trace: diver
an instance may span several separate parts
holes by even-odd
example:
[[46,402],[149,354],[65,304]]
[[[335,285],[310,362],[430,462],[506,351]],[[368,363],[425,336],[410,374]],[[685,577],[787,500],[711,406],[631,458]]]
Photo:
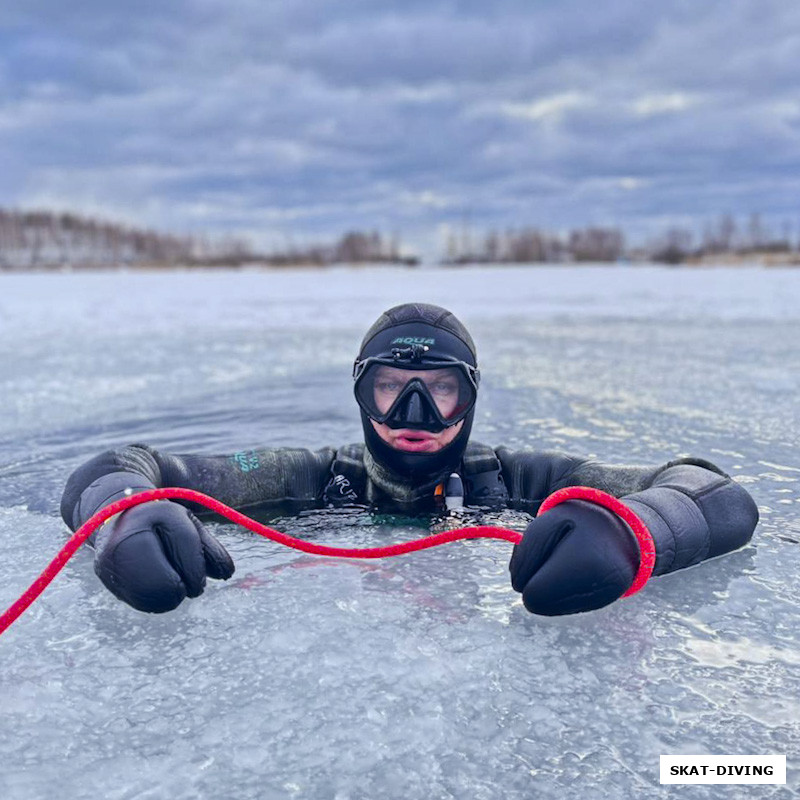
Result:
[[[263,507],[302,509],[350,505],[415,514],[433,512],[455,503],[490,509],[508,507],[535,514],[548,496],[565,487],[589,487],[613,495],[647,527],[655,545],[654,576],[676,571],[742,547],[750,540],[759,517],[756,505],[746,490],[711,462],[686,457],[658,466],[609,465],[563,453],[495,448],[469,441],[480,380],[475,345],[467,329],[449,310],[422,303],[399,305],[383,313],[364,336],[354,367],[354,388],[364,430],[364,442],[324,449],[265,448],[229,456],[173,455],[139,443],[102,453],[74,471],[67,483],[61,503],[61,516],[73,531],[101,508],[130,493],[169,486],[196,489],[236,508]],[[530,522],[510,561],[511,583],[531,613],[555,615],[589,611],[610,604],[630,589],[640,564],[640,551],[630,525],[614,509],[582,499],[568,499]],[[95,572],[115,596],[143,612],[165,612],[202,593],[207,578],[228,579],[234,572],[233,560],[220,542],[208,532],[187,504],[160,500],[136,506],[110,519],[94,536]]]

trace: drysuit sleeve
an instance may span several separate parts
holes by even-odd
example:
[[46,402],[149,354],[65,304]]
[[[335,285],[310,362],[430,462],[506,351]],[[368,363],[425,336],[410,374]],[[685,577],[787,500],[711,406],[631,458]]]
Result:
[[680,459],[661,466],[608,465],[560,453],[510,450],[498,447],[497,453],[509,493],[511,506],[535,514],[544,499],[557,490],[570,486],[585,486],[601,490],[621,499],[648,527],[656,547],[655,575],[665,574],[742,547],[750,540],[758,520],[758,510],[749,493],[712,463],[699,459]]
[[74,530],[101,508],[129,493],[155,488],[172,487],[190,488],[210,495],[236,509],[251,506],[287,506],[295,508],[307,508],[320,504],[324,489],[329,479],[335,452],[331,447],[315,451],[292,448],[276,448],[252,450],[224,456],[180,455],[162,453],[146,445],[134,444],[120,449],[107,451],[93,458],[74,471],[68,480],[61,501],[62,519]]

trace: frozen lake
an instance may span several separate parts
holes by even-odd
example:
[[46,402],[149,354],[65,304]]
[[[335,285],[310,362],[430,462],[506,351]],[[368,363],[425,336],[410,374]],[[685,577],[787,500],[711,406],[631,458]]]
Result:
[[[693,798],[800,797],[800,414],[800,270],[541,267],[424,270],[392,269],[256,272],[0,275],[0,611],[9,605],[49,561],[66,537],[57,508],[65,480],[74,467],[107,447],[142,441],[168,451],[220,453],[271,445],[337,446],[361,439],[349,372],[362,334],[382,309],[415,299],[447,305],[469,326],[476,340],[483,377],[473,437],[488,444],[565,450],[611,462],[662,463],[684,454],[709,458],[749,488],[762,516],[751,547],[652,582],[640,594],[594,613],[553,619],[530,616],[511,589],[506,569],[511,547],[503,542],[461,543],[381,562],[335,561],[301,555],[226,524],[211,525],[236,560],[237,573],[168,615],[148,616],[123,605],[101,586],[85,548],[25,615],[0,640],[0,797],[4,800],[86,799],[297,798],[438,800],[675,797],[675,790],[658,784],[660,753],[787,754],[787,786],[699,786],[677,790]],[[341,546],[374,546],[419,536],[422,524],[348,511],[319,511],[272,521],[287,533]],[[479,520],[524,527],[524,516],[508,512]]]

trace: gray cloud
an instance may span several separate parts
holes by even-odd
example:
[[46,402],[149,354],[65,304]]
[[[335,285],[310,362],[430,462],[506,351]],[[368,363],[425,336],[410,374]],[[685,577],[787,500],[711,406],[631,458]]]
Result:
[[548,4],[524,2],[348,3],[190,0],[166,4],[149,0],[132,10],[97,0],[72,4],[32,0],[0,11],[0,147],[4,158],[1,205],[50,205],[121,216],[131,222],[186,230],[237,231],[269,243],[294,236],[323,238],[355,225],[406,230],[426,241],[442,223],[561,226],[606,220],[644,231],[672,219],[705,218],[725,211],[793,216],[800,164],[800,105],[795,88],[800,52],[800,7],[777,0],[641,3],[628,0],[600,4],[577,0]]

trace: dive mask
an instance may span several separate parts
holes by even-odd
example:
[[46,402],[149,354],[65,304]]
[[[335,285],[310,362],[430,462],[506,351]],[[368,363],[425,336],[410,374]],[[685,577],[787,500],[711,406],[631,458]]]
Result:
[[426,358],[426,348],[420,345],[393,349],[391,353],[356,361],[354,367],[355,395],[361,409],[375,422],[385,424],[394,429],[408,428],[436,433],[456,424],[467,416],[475,405],[480,375],[477,368],[455,358],[444,356]]

